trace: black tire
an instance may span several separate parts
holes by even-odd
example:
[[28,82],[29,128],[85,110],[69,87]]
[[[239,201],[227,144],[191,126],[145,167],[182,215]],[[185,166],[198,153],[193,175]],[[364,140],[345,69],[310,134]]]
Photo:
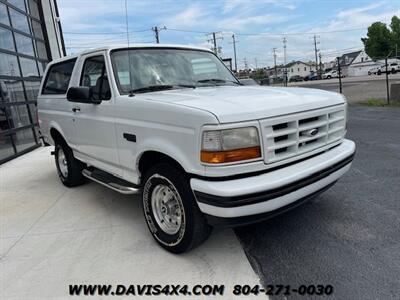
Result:
[[381,75],[382,71],[380,70],[378,70],[377,73],[377,75]]
[[392,74],[396,74],[396,70],[394,69],[392,69],[391,72]]
[[[158,244],[170,252],[175,253],[181,253],[189,251],[199,245],[207,239],[212,231],[212,227],[208,225],[204,216],[200,211],[197,204],[193,193],[190,187],[189,180],[184,172],[166,163],[161,163],[149,169],[145,174],[142,198],[144,215],[150,232]],[[161,187],[168,190],[175,204],[173,205],[176,216],[180,215],[180,221],[176,223],[176,233],[168,233],[159,226],[167,226],[161,224],[165,220],[159,219],[157,222],[157,212],[152,211],[157,202],[157,192]],[[168,203],[172,200],[167,200],[162,206]],[[158,216],[163,213],[159,211]],[[163,193],[164,197],[167,194]],[[163,209],[158,210],[163,212]]]
[[[86,178],[82,174],[82,170],[84,169],[85,165],[74,157],[72,151],[67,144],[63,141],[58,140],[55,144],[55,150],[54,154],[57,171],[59,177],[61,181],[65,186],[70,187],[78,186],[83,184],[86,182]],[[60,163],[59,157],[63,154],[65,159],[64,164],[67,170],[67,173],[63,172],[60,167]]]
[[330,74],[329,76],[328,74],[327,79],[331,79],[332,78]]

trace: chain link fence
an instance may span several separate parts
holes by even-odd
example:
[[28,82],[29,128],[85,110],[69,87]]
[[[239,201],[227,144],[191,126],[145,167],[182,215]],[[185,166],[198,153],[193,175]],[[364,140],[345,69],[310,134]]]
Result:
[[277,86],[289,86],[315,88],[337,92],[344,94],[350,103],[374,101],[379,101],[389,104],[393,101],[400,101],[400,58],[393,56],[391,57],[376,57],[369,59],[368,63],[364,62],[352,64],[345,63],[338,57],[332,68],[320,69],[309,72],[306,76],[289,76],[287,68],[283,66],[278,66],[275,68],[255,70],[239,74],[239,77],[250,77],[262,85]]

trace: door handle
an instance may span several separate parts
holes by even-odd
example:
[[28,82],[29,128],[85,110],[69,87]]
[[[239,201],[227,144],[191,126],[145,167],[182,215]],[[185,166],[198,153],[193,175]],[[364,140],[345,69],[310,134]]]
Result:
[[74,112],[75,112],[82,110],[78,107],[73,107],[72,110]]

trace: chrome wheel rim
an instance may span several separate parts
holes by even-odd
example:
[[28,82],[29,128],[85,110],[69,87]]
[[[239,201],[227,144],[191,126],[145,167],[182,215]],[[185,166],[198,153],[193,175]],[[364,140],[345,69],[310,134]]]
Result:
[[58,153],[57,158],[59,169],[63,177],[66,178],[68,177],[68,167],[66,157],[62,149],[59,149]]
[[182,222],[182,206],[180,197],[175,188],[163,184],[159,184],[153,189],[151,197],[151,202],[153,214],[156,221],[159,227],[166,233],[171,235],[176,234],[179,230],[181,226]]

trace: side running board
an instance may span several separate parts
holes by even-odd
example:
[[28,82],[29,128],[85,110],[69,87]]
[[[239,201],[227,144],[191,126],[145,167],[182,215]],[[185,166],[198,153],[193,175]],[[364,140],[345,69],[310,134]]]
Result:
[[105,186],[113,190],[123,194],[135,194],[140,192],[140,188],[131,183],[100,170],[96,169],[92,170],[84,169],[82,172],[83,175],[89,179]]

